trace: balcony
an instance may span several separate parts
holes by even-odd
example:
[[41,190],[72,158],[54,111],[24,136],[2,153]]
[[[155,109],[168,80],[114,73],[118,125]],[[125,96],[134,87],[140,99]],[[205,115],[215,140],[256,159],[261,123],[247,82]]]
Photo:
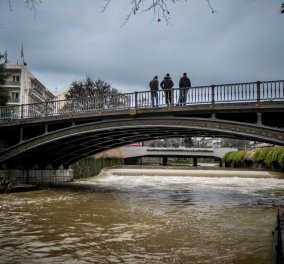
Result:
[[35,96],[41,101],[45,101],[46,98],[45,97],[42,93],[39,92],[35,89],[31,89],[29,90],[30,94],[31,94]]
[[18,81],[7,80],[5,83],[5,85],[10,86],[19,86],[22,84],[20,83],[22,82]]
[[18,98],[9,98],[8,103],[19,103],[20,101],[20,99]]

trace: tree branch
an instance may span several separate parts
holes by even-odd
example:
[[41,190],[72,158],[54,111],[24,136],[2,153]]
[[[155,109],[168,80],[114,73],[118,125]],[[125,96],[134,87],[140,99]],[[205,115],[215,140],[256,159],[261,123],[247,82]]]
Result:
[[103,13],[107,8],[109,4],[111,1],[112,0],[105,0],[105,5],[103,7],[101,12]]
[[[36,6],[41,3],[42,3],[42,0],[23,0],[26,7],[27,8],[32,11],[36,11]],[[13,0],[9,0],[9,7],[10,11],[13,11]]]
[[[143,12],[147,12],[152,10],[153,12],[153,19],[157,19],[157,22],[165,21],[168,24],[170,24],[170,17],[171,15],[169,9],[169,4],[175,4],[179,2],[185,2],[188,0],[131,0],[129,4],[131,10],[127,15],[124,22],[123,21],[123,25],[127,23],[131,17],[137,14],[140,9],[142,13]],[[205,0],[207,3],[212,13],[215,13],[216,11],[211,4],[211,0]],[[105,0],[105,4],[102,10],[102,12],[104,12],[108,6],[110,4],[111,0]],[[146,8],[142,9],[141,7],[146,4]]]
[[210,0],[206,0],[210,9],[211,9],[211,11],[213,14],[217,11],[215,10],[214,10],[210,2]]

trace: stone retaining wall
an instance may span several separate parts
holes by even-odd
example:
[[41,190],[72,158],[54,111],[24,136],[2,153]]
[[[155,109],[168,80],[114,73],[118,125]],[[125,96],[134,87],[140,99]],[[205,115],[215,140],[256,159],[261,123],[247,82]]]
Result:
[[18,184],[23,183],[35,183],[39,184],[52,183],[57,183],[68,182],[73,180],[73,170],[71,169],[58,169],[56,170],[0,170],[0,177],[3,177],[11,181],[13,184],[18,183]]

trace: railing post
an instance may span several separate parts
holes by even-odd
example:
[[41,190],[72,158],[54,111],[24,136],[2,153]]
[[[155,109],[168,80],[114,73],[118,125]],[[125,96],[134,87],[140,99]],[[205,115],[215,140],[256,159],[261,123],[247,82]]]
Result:
[[211,85],[211,101],[212,107],[215,103],[215,85]]
[[24,107],[22,103],[21,105],[21,119],[23,119],[24,113],[23,115],[24,109]]
[[48,101],[46,101],[45,104],[45,116],[48,116]]
[[74,113],[75,111],[75,99],[74,98],[70,99],[72,100],[72,104],[71,113]]
[[135,105],[134,106],[136,110],[138,107],[138,93],[139,92],[135,91],[135,103],[134,101]]
[[261,102],[260,101],[260,81],[258,81],[256,82],[257,88],[257,103]]

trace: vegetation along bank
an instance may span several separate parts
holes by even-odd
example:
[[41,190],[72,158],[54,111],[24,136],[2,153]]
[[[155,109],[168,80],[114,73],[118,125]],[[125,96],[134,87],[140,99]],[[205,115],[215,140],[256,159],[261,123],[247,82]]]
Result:
[[260,148],[252,150],[234,151],[226,153],[224,157],[223,156],[223,161],[226,167],[245,168],[259,168],[275,170],[284,171],[284,146],[274,146],[270,147]]

